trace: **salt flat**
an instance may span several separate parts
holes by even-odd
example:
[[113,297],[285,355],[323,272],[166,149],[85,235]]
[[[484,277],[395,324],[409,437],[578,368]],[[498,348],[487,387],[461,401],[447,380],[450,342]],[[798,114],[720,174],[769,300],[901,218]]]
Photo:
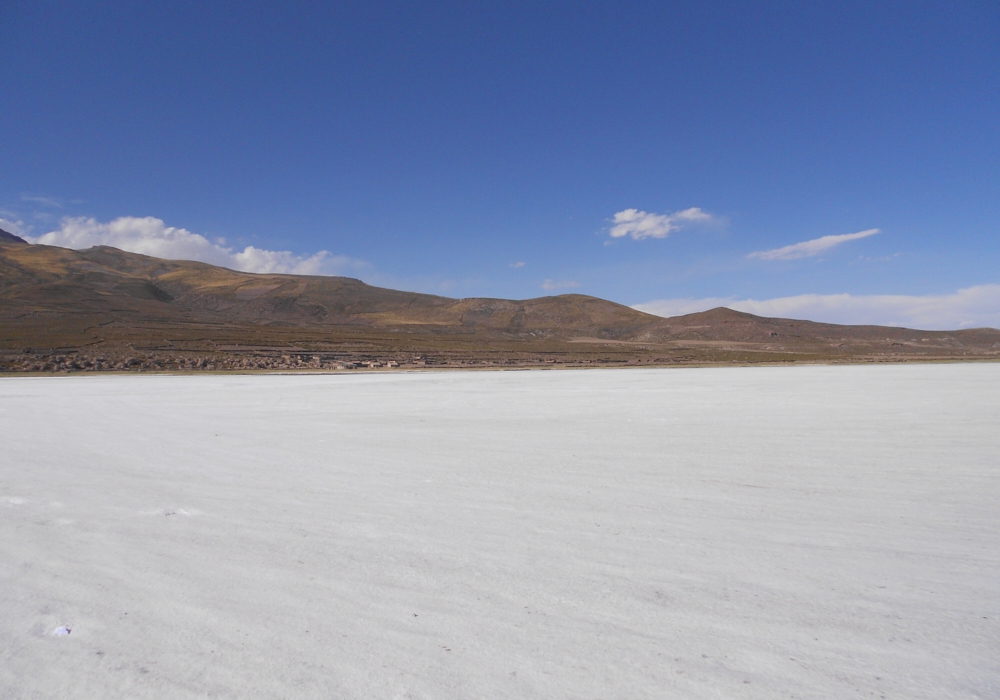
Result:
[[295,376],[86,376],[0,379],[0,698],[1000,698],[1000,364],[936,365]]

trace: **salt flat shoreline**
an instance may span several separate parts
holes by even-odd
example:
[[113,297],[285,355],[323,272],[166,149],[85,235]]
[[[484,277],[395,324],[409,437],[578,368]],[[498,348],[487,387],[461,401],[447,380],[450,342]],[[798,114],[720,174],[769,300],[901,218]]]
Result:
[[0,384],[0,689],[1,697],[522,697],[751,698],[796,697],[991,698],[1000,694],[1000,512],[999,368],[995,363],[701,367],[696,372],[510,372],[407,370],[321,373],[79,373],[48,381],[18,375]]
[[279,375],[283,376],[368,375],[451,372],[474,372],[565,371],[602,371],[680,369],[810,367],[928,365],[1000,364],[1000,358],[982,358],[960,359],[952,358],[908,358],[877,360],[807,361],[788,361],[741,363],[719,363],[715,362],[699,363],[643,364],[617,366],[563,365],[548,366],[540,365],[508,366],[443,366],[366,369],[286,369],[206,370],[86,370],[51,372],[0,372],[0,378],[89,376],[260,376]]

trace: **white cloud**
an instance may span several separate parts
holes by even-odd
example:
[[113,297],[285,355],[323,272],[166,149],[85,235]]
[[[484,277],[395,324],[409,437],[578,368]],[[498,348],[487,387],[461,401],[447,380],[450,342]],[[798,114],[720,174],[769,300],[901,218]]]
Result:
[[259,273],[286,273],[306,275],[314,275],[331,274],[333,270],[342,270],[346,267],[358,267],[358,261],[353,261],[343,256],[335,256],[327,251],[321,251],[307,257],[299,256],[287,251],[272,251],[248,246],[241,252],[232,254],[235,269]]
[[0,229],[23,238],[25,238],[25,228],[22,221],[15,221],[4,218],[0,218]]
[[692,313],[696,313],[723,306],[729,306],[735,301],[731,298],[676,298],[670,299],[655,300],[635,305],[632,308],[643,312],[668,318]]
[[612,238],[620,238],[628,235],[637,240],[648,238],[663,238],[686,225],[697,224],[707,224],[715,221],[714,217],[696,206],[684,210],[668,214],[658,214],[632,209],[626,209],[615,214],[613,220],[614,225],[609,232]]
[[573,281],[554,281],[550,279],[547,279],[542,283],[541,288],[545,290],[551,290],[580,287],[580,283]]
[[880,229],[875,228],[854,233],[835,235],[829,235],[771,250],[751,253],[746,257],[766,260],[788,260],[814,256],[843,243],[871,236],[880,233]]
[[509,267],[514,268],[523,268],[526,264],[525,262],[520,261],[509,264]]
[[77,249],[83,249],[98,245],[107,245],[131,252],[169,259],[200,261],[242,271],[260,273],[285,273],[310,275],[339,274],[348,269],[367,266],[363,262],[321,251],[310,256],[300,256],[287,251],[271,251],[249,246],[240,252],[226,246],[223,238],[214,243],[202,236],[182,228],[168,227],[162,220],[152,217],[122,217],[104,224],[92,218],[68,217],[62,220],[60,228],[37,237],[24,236],[28,242]]
[[666,317],[698,312],[721,306],[761,316],[803,319],[830,323],[888,325],[932,330],[939,329],[943,330],[976,327],[989,327],[1000,328],[1000,284],[987,284],[961,289],[951,294],[919,296],[897,295],[858,295],[844,294],[824,295],[810,294],[762,300],[740,300],[716,298],[659,300],[633,306],[638,310]]

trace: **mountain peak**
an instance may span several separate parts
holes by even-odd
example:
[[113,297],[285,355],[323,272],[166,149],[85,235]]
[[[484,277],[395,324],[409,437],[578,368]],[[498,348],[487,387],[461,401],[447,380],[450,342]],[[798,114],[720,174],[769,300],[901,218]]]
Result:
[[24,244],[28,244],[28,242],[22,238],[4,230],[0,229],[0,242],[15,243]]

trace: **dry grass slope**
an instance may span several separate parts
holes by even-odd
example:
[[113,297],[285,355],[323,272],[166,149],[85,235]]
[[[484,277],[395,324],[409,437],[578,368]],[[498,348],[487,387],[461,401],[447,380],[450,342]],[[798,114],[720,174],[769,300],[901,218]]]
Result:
[[4,231],[0,234],[0,369],[50,371],[82,369],[246,369],[333,368],[372,364],[471,366],[672,364],[810,361],[878,361],[918,359],[994,359],[1000,357],[1000,331],[989,329],[936,332],[874,326],[847,326],[758,317],[723,308],[664,320],[594,296],[571,294],[523,300],[459,299],[379,288],[352,278],[243,273],[197,262],[165,260],[101,246],[81,251],[30,244]]

